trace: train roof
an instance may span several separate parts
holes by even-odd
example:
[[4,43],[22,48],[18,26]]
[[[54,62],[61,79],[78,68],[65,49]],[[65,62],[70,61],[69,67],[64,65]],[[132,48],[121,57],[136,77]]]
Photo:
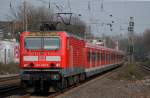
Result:
[[[37,33],[41,34],[39,33],[45,32],[45,34],[48,33],[46,34],[50,33],[48,34],[53,33],[61,33],[66,34],[67,37],[73,37],[81,40],[85,40],[77,35],[70,33],[66,31],[24,31],[26,32],[22,32],[22,35],[30,34],[34,33],[36,36],[36,32]],[[37,34],[37,35],[38,35],[38,34]]]

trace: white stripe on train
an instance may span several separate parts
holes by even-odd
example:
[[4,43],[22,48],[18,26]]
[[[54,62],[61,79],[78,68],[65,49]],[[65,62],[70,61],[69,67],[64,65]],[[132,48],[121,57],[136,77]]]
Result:
[[24,56],[23,60],[24,58],[24,61],[38,61],[38,56]]

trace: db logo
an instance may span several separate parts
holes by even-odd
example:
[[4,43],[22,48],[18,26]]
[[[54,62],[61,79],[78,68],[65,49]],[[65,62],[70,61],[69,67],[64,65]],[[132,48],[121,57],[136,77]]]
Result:
[[39,56],[39,61],[45,61],[45,56]]

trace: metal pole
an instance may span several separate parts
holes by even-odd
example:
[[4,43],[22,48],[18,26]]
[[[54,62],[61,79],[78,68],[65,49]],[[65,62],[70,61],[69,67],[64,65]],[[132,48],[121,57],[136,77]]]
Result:
[[7,57],[6,53],[6,49],[4,49],[4,64],[8,63],[7,62],[7,58],[6,55]]
[[27,9],[26,0],[23,0],[23,14],[24,12],[23,21],[23,26],[25,31],[27,31],[28,27],[27,28],[28,23],[27,16]]
[[71,7],[70,0],[68,0],[68,5],[70,13],[71,13]]
[[134,40],[133,42],[134,38],[133,40],[134,34],[134,22],[133,17],[130,17],[128,30],[129,36],[129,62],[132,63],[134,62]]

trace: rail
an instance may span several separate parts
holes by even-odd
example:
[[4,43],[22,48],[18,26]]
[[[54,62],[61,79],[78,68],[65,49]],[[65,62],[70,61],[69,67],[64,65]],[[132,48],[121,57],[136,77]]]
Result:
[[141,67],[148,71],[150,71],[150,65],[141,65]]
[[17,74],[13,75],[1,76],[0,78],[0,82],[9,81],[7,80],[15,79],[19,79],[19,75]]
[[55,98],[56,96],[60,96],[67,92],[72,90],[77,89],[79,88],[87,85],[91,82],[98,81],[96,80],[102,79],[109,76],[113,73],[118,71],[119,70],[118,66],[117,68],[110,69],[112,70],[110,71],[111,70],[103,72],[102,74],[98,74],[91,77],[85,81],[79,83],[67,88],[63,90],[49,95],[48,98]]
[[0,93],[2,93],[14,90],[20,87],[20,83],[19,76],[18,74],[14,75],[0,77]]

